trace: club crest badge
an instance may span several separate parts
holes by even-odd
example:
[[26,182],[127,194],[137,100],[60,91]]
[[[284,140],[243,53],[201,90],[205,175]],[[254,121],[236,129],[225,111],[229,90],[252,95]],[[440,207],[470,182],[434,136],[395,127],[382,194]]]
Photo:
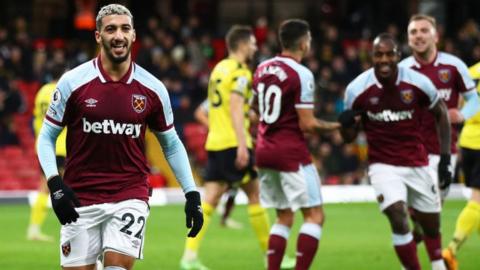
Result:
[[69,241],[65,242],[67,243],[62,244],[61,249],[62,249],[62,253],[65,257],[69,256],[69,255],[71,252],[71,246]]
[[134,94],[132,96],[132,106],[135,112],[140,113],[141,113],[145,110],[147,101],[146,97],[142,95]]
[[405,89],[400,91],[400,97],[403,103],[404,102],[406,104],[411,104],[414,99],[414,93],[412,89]]
[[451,78],[451,73],[449,69],[440,69],[438,72],[438,76],[441,82],[445,83],[449,82],[449,81]]

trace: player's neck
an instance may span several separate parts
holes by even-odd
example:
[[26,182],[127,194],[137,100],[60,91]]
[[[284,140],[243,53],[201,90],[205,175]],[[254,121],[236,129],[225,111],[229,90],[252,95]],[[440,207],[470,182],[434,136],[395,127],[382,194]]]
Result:
[[131,61],[131,56],[128,57],[128,59],[119,64],[115,63],[113,63],[104,53],[100,53],[102,67],[104,71],[108,74],[113,81],[118,81],[122,79],[123,77],[128,71],[130,67]]
[[430,50],[428,50],[423,53],[415,53],[414,51],[414,56],[415,58],[420,64],[425,65],[431,64],[435,59],[437,55],[437,50],[435,47]]
[[246,57],[243,53],[237,52],[230,52],[228,56],[228,58],[234,59],[235,60],[243,64],[247,63],[246,62]]
[[292,58],[296,61],[300,63],[303,57],[303,53],[300,51],[294,51],[284,50],[281,52],[281,56],[290,57],[288,58]]

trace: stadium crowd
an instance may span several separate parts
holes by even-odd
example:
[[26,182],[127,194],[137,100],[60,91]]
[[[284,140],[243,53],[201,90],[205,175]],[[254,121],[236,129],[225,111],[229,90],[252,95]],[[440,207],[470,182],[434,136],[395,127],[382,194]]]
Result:
[[[184,18],[172,14],[170,17],[151,16],[135,24],[140,35],[134,46],[133,52],[134,60],[161,80],[169,91],[174,112],[176,128],[183,141],[183,126],[193,121],[193,112],[206,96],[208,77],[213,66],[225,56],[226,50],[222,31],[209,28],[197,15]],[[97,51],[90,37],[80,40],[82,36],[53,38],[33,36],[31,29],[30,18],[18,17],[8,23],[0,26],[0,147],[11,145],[20,145],[24,147],[33,147],[32,143],[25,145],[19,137],[25,133],[24,126],[19,124],[14,115],[31,115],[34,93],[45,82],[49,81],[51,68],[59,63],[72,68],[96,55]],[[367,22],[353,20],[345,25],[338,23],[329,16],[325,16],[313,25],[313,32],[312,50],[303,63],[314,73],[316,80],[316,116],[328,120],[336,119],[338,115],[343,109],[343,95],[347,84],[359,74],[371,66],[368,55],[375,30],[371,28]],[[357,184],[365,180],[364,172],[366,157],[366,145],[364,136],[360,136],[354,145],[344,144],[339,132],[309,138],[309,142],[318,170],[327,184]],[[439,26],[440,40],[439,48],[443,51],[459,56],[469,66],[480,61],[480,34],[479,25],[470,18],[453,34],[447,35],[444,26]],[[278,50],[275,30],[277,26],[265,17],[260,17],[252,22],[259,48],[255,61],[251,64],[253,68],[260,62],[276,54]],[[392,22],[385,30],[397,38],[400,42],[404,57],[410,55],[406,41],[406,29],[401,25]],[[32,137],[34,132],[29,130]]]

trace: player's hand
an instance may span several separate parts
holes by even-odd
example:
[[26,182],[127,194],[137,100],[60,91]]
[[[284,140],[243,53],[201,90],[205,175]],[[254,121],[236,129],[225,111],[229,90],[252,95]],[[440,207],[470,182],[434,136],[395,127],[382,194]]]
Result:
[[62,225],[68,224],[76,221],[79,216],[74,207],[80,207],[80,203],[74,193],[63,181],[61,177],[57,175],[52,178],[48,180],[47,184],[50,191],[50,195],[53,209],[57,217]]
[[448,113],[451,124],[458,124],[463,123],[465,119],[458,109],[454,108],[448,110]]
[[240,170],[244,169],[248,164],[249,160],[249,153],[247,147],[243,146],[243,147],[238,146],[240,147],[237,147],[237,154],[236,158],[235,163],[236,168]]
[[343,128],[350,128],[354,126],[357,122],[359,119],[359,114],[360,116],[361,112],[349,109],[344,111],[339,115],[338,120]]
[[200,231],[203,225],[203,213],[201,205],[200,194],[196,191],[192,191],[185,194],[186,200],[185,208],[186,220],[186,227],[190,229],[191,228],[190,232],[188,233],[188,237],[195,237]]
[[452,172],[450,160],[450,154],[441,154],[439,163],[438,168],[438,176],[440,189],[443,190],[448,189],[448,188],[452,181]]

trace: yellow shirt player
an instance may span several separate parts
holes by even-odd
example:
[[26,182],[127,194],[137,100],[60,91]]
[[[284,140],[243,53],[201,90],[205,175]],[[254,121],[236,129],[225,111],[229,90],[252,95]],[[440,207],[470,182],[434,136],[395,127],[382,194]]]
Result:
[[[249,218],[258,240],[263,254],[267,253],[270,224],[265,209],[259,205],[259,186],[253,166],[252,149],[252,140],[249,130],[250,123],[247,116],[249,109],[249,101],[253,94],[252,87],[252,74],[247,65],[249,61],[253,59],[254,54],[257,49],[255,37],[250,27],[235,25],[227,33],[226,40],[228,51],[228,57],[217,64],[210,75],[208,90],[208,124],[209,132],[207,137],[206,148],[208,155],[208,161],[205,176],[205,200],[202,204],[204,215],[204,223],[201,231],[196,237],[187,239],[184,253],[180,265],[180,269],[207,269],[198,258],[198,250],[209,224],[213,213],[222,195],[229,186],[239,186],[246,192],[248,199],[248,210]],[[294,266],[294,262],[288,259],[284,261]]]
[[[456,257],[458,250],[473,231],[480,231],[480,114],[478,106],[472,109],[476,111],[475,115],[465,121],[459,139],[459,143],[462,159],[462,168],[465,178],[465,185],[472,189],[471,197],[457,219],[455,231],[452,239],[447,248],[443,250],[442,255],[448,265],[449,269],[455,270],[458,269],[458,263]],[[469,73],[472,78],[476,80],[480,80],[480,62],[469,68]],[[476,91],[480,93],[480,83]]]
[[[41,183],[38,190],[38,195],[32,206],[30,216],[30,221],[27,232],[27,239],[30,240],[47,241],[49,242],[53,241],[53,237],[43,234],[41,231],[41,227],[45,220],[47,212],[47,203],[49,199],[49,194],[46,180],[42,179]],[[52,94],[55,90],[57,81],[66,69],[63,65],[55,65],[50,72],[53,80],[43,86],[37,93],[35,99],[33,115],[34,118],[33,123],[35,138],[37,138],[50,103]],[[60,134],[57,140],[56,145],[57,165],[61,174],[63,172],[63,165],[66,155],[66,128]]]
[[252,149],[252,139],[249,132],[250,122],[247,116],[249,109],[248,101],[252,98],[252,74],[247,65],[238,61],[233,58],[227,58],[218,63],[213,70],[211,74],[208,89],[209,117],[209,131],[205,147],[207,151],[214,151],[225,150],[231,148],[238,147],[239,143],[233,123],[234,119],[231,111],[232,95],[238,95],[242,97],[244,101],[242,105],[243,117],[243,131],[247,149]]

